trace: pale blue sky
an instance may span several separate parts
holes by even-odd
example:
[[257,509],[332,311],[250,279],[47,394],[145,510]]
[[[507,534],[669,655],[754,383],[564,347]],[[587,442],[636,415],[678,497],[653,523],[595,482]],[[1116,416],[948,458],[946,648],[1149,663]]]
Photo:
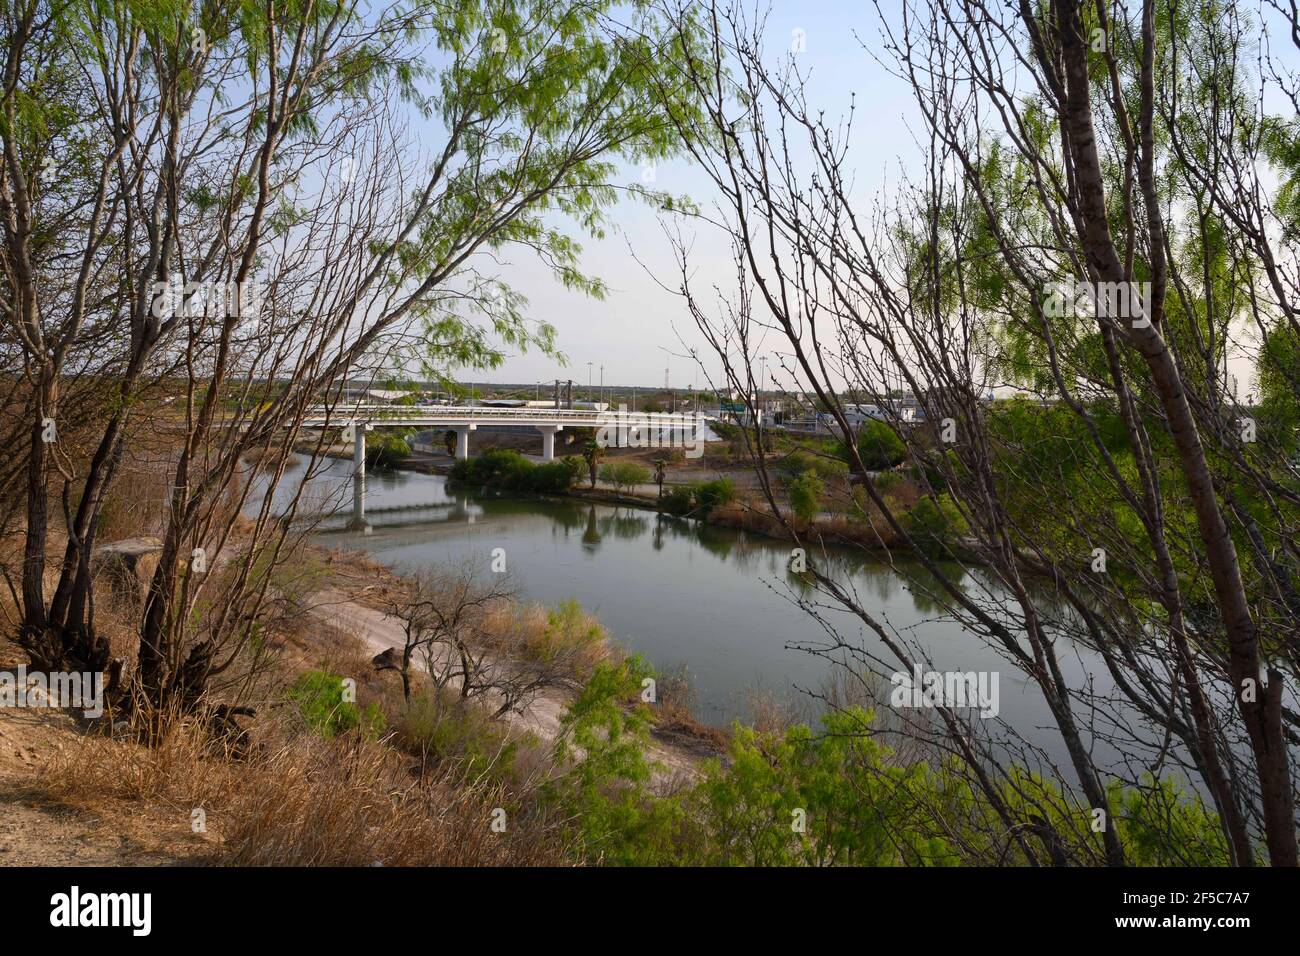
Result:
[[[672,286],[677,270],[657,213],[640,203],[625,200],[613,214],[619,230],[602,241],[584,240],[584,267],[607,282],[611,294],[602,302],[563,289],[522,252],[513,256],[501,275],[529,298],[528,316],[556,326],[559,346],[570,362],[565,370],[546,357],[532,353],[510,357],[502,368],[490,373],[463,371],[461,378],[481,382],[536,382],[568,377],[585,386],[591,361],[593,382],[598,380],[603,363],[605,383],[661,387],[667,360],[674,387],[706,383],[689,360],[668,357],[657,346],[684,353],[683,341],[703,351],[707,349],[679,298],[659,288],[631,253]],[[852,152],[859,190],[867,197],[897,178],[899,160],[913,155],[913,142],[904,119],[914,106],[905,84],[888,75],[864,48],[879,46],[879,19],[871,5],[823,0],[773,0],[767,29],[774,53],[789,50],[794,29],[804,30],[806,48],[799,56],[801,68],[810,72],[809,99],[832,117],[846,112],[852,94],[857,102]],[[714,229],[682,225],[687,234],[696,233],[694,262],[700,284],[711,284],[710,270],[716,270],[719,284],[730,285],[735,277],[726,248]],[[654,187],[676,194],[689,194],[703,205],[711,201],[710,184],[688,162],[680,161],[658,164]],[[623,182],[640,182],[642,168],[627,166]]]
[[[540,265],[520,253],[501,271],[504,278],[529,298],[528,316],[556,326],[559,346],[569,359],[567,369],[538,354],[512,355],[502,368],[490,373],[463,371],[464,381],[530,383],[568,377],[585,387],[590,361],[594,383],[603,364],[605,383],[661,387],[667,362],[674,387],[706,384],[706,377],[686,358],[666,356],[659,346],[680,354],[692,349],[711,354],[679,297],[658,287],[645,268],[675,288],[679,273],[658,215],[643,204],[625,200],[612,214],[619,228],[603,241],[583,240],[586,271],[601,277],[611,289],[606,301],[595,301],[559,287]],[[828,122],[845,114],[853,96],[857,105],[849,159],[857,195],[865,202],[898,186],[901,171],[919,169],[914,134],[920,127],[912,94],[904,82],[889,74],[874,56],[882,48],[880,15],[870,0],[771,0],[766,24],[772,57],[786,55],[795,29],[804,31],[805,49],[799,55],[800,66],[809,76],[809,107],[824,109]],[[706,225],[692,227],[678,220],[687,239],[694,238],[693,264],[697,289],[735,286],[735,270],[723,237]],[[711,188],[702,173],[683,160],[658,165],[654,186],[675,194],[689,194],[702,206],[711,202]],[[1276,39],[1271,50],[1292,68],[1300,70],[1296,54],[1273,14],[1261,14]],[[899,17],[900,0],[882,0],[880,5],[891,22]],[[1253,375],[1250,366],[1235,360],[1234,370],[1246,388]],[[623,182],[640,182],[642,169],[629,165]],[[715,358],[706,365],[716,381],[720,378]],[[1287,104],[1268,102],[1268,110],[1283,110]]]

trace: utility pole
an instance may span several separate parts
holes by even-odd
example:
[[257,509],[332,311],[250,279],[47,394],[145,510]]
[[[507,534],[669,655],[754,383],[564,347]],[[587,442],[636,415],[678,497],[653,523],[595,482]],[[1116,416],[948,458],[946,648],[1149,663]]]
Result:
[[[670,385],[670,365],[666,361],[664,385],[664,388],[668,395],[670,403],[670,412],[675,412],[675,398],[672,393]],[[672,355],[668,348],[662,346],[658,346],[659,349],[665,352],[666,356],[670,359]]]

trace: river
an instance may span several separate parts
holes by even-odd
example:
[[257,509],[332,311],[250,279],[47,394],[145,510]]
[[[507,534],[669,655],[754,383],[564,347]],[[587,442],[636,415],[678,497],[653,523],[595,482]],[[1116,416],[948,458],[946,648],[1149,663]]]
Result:
[[[332,461],[320,465],[303,500],[317,510],[337,512],[318,526],[314,540],[325,546],[361,550],[398,571],[465,563],[488,575],[495,548],[503,549],[508,574],[521,597],[553,606],[572,597],[600,619],[615,641],[649,659],[661,672],[686,667],[694,689],[697,718],[718,725],[749,717],[748,692],[752,687],[800,702],[810,714],[818,708],[807,692],[822,690],[836,665],[791,645],[825,642],[826,632],[792,601],[800,582],[787,572],[790,546],[763,536],[660,515],[648,510],[587,503],[572,499],[537,499],[463,488],[443,477],[403,471],[372,473],[367,480],[367,533],[345,528],[351,501],[350,462]],[[838,579],[852,584],[866,609],[925,648],[936,670],[997,672],[1000,717],[1062,765],[1069,763],[1038,691],[988,646],[943,615],[926,593],[923,568],[902,565],[897,568],[849,549],[834,549],[824,556]],[[1061,668],[1073,683],[1093,677],[1100,692],[1109,686],[1103,670],[1090,653],[1061,648]],[[828,610],[824,615],[842,635],[893,663],[877,637],[844,611]],[[997,589],[983,572],[954,568],[965,587]],[[301,479],[291,470],[276,493],[283,501]]]

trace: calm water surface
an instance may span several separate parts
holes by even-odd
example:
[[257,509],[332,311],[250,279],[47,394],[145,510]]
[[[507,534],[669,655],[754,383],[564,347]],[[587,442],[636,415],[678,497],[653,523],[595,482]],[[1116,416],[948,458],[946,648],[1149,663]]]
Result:
[[[719,725],[747,716],[748,688],[798,697],[815,709],[805,692],[821,690],[835,665],[790,644],[826,641],[825,631],[791,600],[799,582],[786,572],[790,549],[774,539],[658,515],[653,512],[559,499],[509,497],[466,489],[442,477],[409,472],[371,474],[367,480],[368,533],[345,530],[353,489],[348,462],[325,463],[304,494],[304,505],[338,513],[321,524],[315,540],[326,546],[363,550],[399,571],[464,561],[489,574],[493,548],[504,548],[511,580],[523,597],[550,605],[572,597],[598,617],[616,641],[648,658],[661,671],[687,667],[697,696],[697,717]],[[1038,694],[993,651],[954,622],[941,620],[938,608],[909,577],[920,568],[895,569],[846,549],[828,556],[839,579],[851,583],[867,610],[926,647],[937,670],[999,671],[1000,716],[1062,763],[1066,756]],[[826,612],[843,636],[893,663],[877,637],[843,611]],[[1062,668],[1077,681],[1089,670],[1100,679],[1105,670],[1062,648]],[[276,494],[286,500],[300,479],[290,472]],[[990,586],[973,572],[965,572],[964,587]]]

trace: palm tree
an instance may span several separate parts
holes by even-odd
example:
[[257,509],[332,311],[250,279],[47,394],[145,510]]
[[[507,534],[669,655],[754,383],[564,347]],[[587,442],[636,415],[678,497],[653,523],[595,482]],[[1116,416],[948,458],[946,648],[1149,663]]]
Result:
[[583,457],[587,464],[590,478],[590,486],[593,490],[596,486],[598,464],[604,453],[604,448],[594,439],[587,442],[583,448]]
[[666,467],[668,463],[666,458],[660,457],[654,461],[654,479],[658,487],[659,498],[663,497],[663,487],[666,475]]

